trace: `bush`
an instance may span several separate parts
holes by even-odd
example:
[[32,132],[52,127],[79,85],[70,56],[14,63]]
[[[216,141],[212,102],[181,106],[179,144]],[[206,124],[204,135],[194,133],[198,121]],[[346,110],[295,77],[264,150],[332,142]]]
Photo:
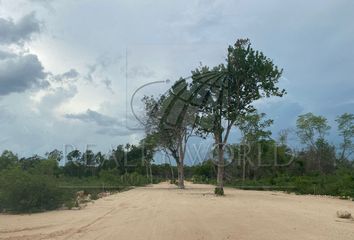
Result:
[[224,195],[224,191],[223,188],[217,187],[216,187],[214,191],[215,194],[219,196],[223,196]]
[[[117,192],[128,190],[133,186],[140,186],[148,184],[151,180],[147,177],[136,172],[131,172],[123,174],[117,168],[107,169],[93,168],[89,166],[72,164],[68,164],[64,167],[59,166],[57,160],[52,158],[45,159],[36,155],[29,158],[22,158],[18,160],[17,156],[6,150],[0,157],[0,213],[4,211],[16,213],[29,212],[37,212],[56,209],[62,207],[66,207],[70,209],[75,207],[76,195],[77,191],[83,191],[87,194],[91,194],[91,199],[97,199],[99,193],[106,191]],[[155,183],[161,181],[161,179],[153,178]],[[82,174],[88,172],[91,174]]]
[[57,187],[53,178],[48,176],[30,174],[19,169],[12,169],[10,170],[1,172],[0,197],[0,209],[13,212],[36,212],[55,209],[59,207],[63,199],[63,191]]
[[289,192],[294,192],[298,194],[306,194],[325,195],[338,196],[344,199],[350,198],[354,199],[354,172],[342,169],[338,169],[334,174],[328,174],[326,175],[317,173],[300,176],[289,176],[285,175],[275,176],[269,179],[265,178],[260,179],[256,180],[247,180],[244,182],[237,180],[227,182],[227,185],[232,186],[238,188],[246,189],[263,190],[283,190]]
[[126,186],[142,186],[148,184],[149,184],[149,179],[146,177],[139,174],[135,172],[131,173],[128,173],[121,175],[119,173],[116,169],[112,169],[110,170],[101,170],[100,174],[99,175],[99,179],[104,185],[109,186],[125,187]]
[[75,207],[76,203],[76,201],[70,200],[69,200],[65,202],[64,205],[66,207],[70,210]]

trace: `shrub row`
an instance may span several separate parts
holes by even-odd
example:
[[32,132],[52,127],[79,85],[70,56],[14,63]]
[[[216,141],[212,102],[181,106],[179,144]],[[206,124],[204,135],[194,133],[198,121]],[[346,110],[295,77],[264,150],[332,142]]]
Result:
[[11,212],[15,213],[36,212],[51,210],[56,209],[64,205],[71,208],[75,199],[76,192],[82,190],[92,195],[93,199],[97,198],[97,193],[104,191],[122,191],[130,188],[130,186],[141,186],[149,183],[147,178],[136,173],[119,175],[113,170],[103,171],[99,177],[76,178],[77,177],[54,177],[56,176],[28,172],[18,168],[13,168],[0,171],[0,212]]

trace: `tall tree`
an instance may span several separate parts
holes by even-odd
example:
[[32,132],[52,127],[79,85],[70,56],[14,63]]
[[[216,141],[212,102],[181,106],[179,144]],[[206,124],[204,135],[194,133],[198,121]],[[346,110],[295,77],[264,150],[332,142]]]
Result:
[[47,154],[44,155],[46,155],[48,159],[54,160],[58,162],[60,162],[63,157],[63,152],[59,150],[55,149],[53,151],[45,153]]
[[189,138],[193,132],[195,124],[195,107],[189,104],[188,99],[191,93],[190,92],[189,85],[184,78],[176,82],[168,92],[157,99],[145,96],[142,101],[145,103],[146,116],[145,125],[145,130],[147,135],[153,135],[157,145],[167,154],[171,155],[176,161],[178,173],[178,185],[180,189],[184,188],[184,160],[187,148],[187,143]]
[[82,153],[78,150],[77,149],[70,152],[66,155],[66,159],[64,171],[68,173],[68,174],[72,176],[76,176],[80,177],[82,176],[83,166],[84,165],[82,161]]
[[288,128],[287,129],[283,129],[278,132],[278,141],[281,147],[282,146],[287,146],[288,142],[289,135],[292,131],[292,129]]
[[332,146],[326,141],[325,137],[328,133],[330,129],[326,118],[322,116],[317,116],[312,113],[306,113],[298,117],[296,124],[297,130],[297,134],[300,139],[301,143],[305,144],[307,148],[308,161],[311,163],[312,161],[317,166],[316,169],[321,172],[325,171],[326,169],[330,169],[331,161],[335,161],[335,159],[332,153],[329,159],[329,152],[333,153],[334,151]]
[[146,174],[147,178],[150,178],[150,182],[153,183],[153,179],[152,168],[151,166],[153,161],[153,157],[155,153],[157,147],[157,143],[156,136],[153,134],[148,134],[145,138],[140,141],[140,146],[144,147],[143,148],[143,159],[146,169]]
[[4,150],[0,157],[0,171],[5,169],[13,167],[17,162],[18,164],[18,159],[17,155],[16,155],[12,152],[8,150]]
[[314,148],[316,147],[315,144],[318,139],[324,139],[330,129],[330,127],[327,122],[326,118],[322,116],[317,116],[312,113],[305,113],[307,114],[300,115],[297,120],[296,124],[297,130],[297,134],[303,144],[305,144]]
[[218,159],[217,164],[218,168],[216,194],[223,195],[224,177],[224,164],[225,166],[224,153],[225,145],[227,144],[231,129],[236,124],[236,120],[247,113],[254,111],[253,102],[263,97],[277,96],[281,97],[286,91],[278,88],[277,84],[282,73],[273,63],[271,59],[267,58],[262,52],[252,49],[249,39],[239,39],[233,46],[229,46],[226,65],[222,64],[210,70],[207,66],[192,72],[193,85],[196,85],[192,89],[198,93],[196,98],[200,98],[199,103],[199,130],[205,133],[212,133],[218,153]]
[[265,113],[260,113],[254,112],[240,117],[236,122],[236,123],[242,135],[242,141],[247,143],[248,142],[256,142],[262,139],[266,139],[270,137],[271,135],[271,131],[266,129],[269,127],[275,122],[271,119],[263,119],[267,116],[266,115]]
[[243,156],[242,167],[242,178],[244,182],[246,175],[246,159],[250,160],[251,162],[248,162],[248,165],[252,164],[252,160],[256,159],[260,155],[258,145],[262,139],[269,139],[271,135],[271,130],[265,130],[273,124],[273,119],[264,119],[266,115],[265,113],[260,113],[254,112],[241,117],[236,121],[236,125],[237,125],[242,135],[242,147],[248,149],[247,154],[249,157],[248,159],[247,156]]
[[127,172],[127,165],[128,165],[127,161],[126,152],[123,145],[119,145],[116,147],[117,148],[112,150],[112,154],[110,155],[109,160],[110,162],[115,164],[116,168],[118,169],[120,174],[128,173]]
[[345,113],[337,117],[336,122],[338,123],[338,127],[339,135],[343,137],[343,141],[340,145],[341,152],[340,157],[341,161],[342,160],[348,159],[354,151],[354,146],[353,142],[354,136],[354,114]]

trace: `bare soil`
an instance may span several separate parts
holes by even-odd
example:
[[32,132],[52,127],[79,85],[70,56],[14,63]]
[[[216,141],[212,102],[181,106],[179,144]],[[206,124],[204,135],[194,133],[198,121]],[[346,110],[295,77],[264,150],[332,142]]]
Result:
[[213,186],[187,183],[185,190],[176,189],[176,186],[165,183],[155,185],[138,188],[106,197],[98,200],[81,210],[61,210],[28,215],[0,215],[0,239],[123,239],[180,240],[213,239],[217,240],[226,239],[244,239],[261,240],[309,239],[320,240],[327,239],[354,239],[354,221],[350,219],[339,219],[336,215],[337,210],[343,210],[354,213],[354,202],[350,201],[317,196],[303,196],[267,191],[248,191],[226,188],[224,197],[213,196]]

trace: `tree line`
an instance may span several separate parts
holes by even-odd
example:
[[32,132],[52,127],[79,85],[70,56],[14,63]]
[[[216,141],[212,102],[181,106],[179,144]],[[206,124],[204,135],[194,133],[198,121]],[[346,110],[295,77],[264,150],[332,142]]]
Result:
[[[7,149],[0,156],[0,211],[28,212],[54,209],[64,205],[70,207],[74,205],[75,191],[84,190],[94,196],[101,191],[120,191],[129,187],[143,185],[168,180],[181,186],[180,181],[185,178],[196,183],[217,184],[218,164],[217,152],[214,148],[216,158],[208,158],[198,164],[191,166],[183,166],[182,173],[180,167],[170,163],[154,163],[155,152],[162,150],[166,145],[157,145],[161,139],[154,139],[149,135],[136,145],[118,145],[110,154],[95,153],[90,150],[83,151],[73,150],[64,156],[63,152],[56,150],[49,152],[43,157],[36,155],[22,159]],[[289,134],[288,130],[281,131],[277,139],[272,139],[272,134],[268,129],[273,122],[264,115],[254,112],[238,121],[241,138],[239,143],[231,144],[225,149],[224,182],[227,186],[249,189],[271,189],[282,190],[306,194],[324,194],[354,198],[354,167],[353,162],[354,114],[345,113],[336,118],[338,134],[342,139],[338,146],[332,145],[327,138],[330,127],[325,117],[309,113],[298,116],[295,133],[303,144],[303,148],[294,152],[289,146],[287,139]],[[235,153],[232,155],[227,154],[231,149]],[[275,155],[277,164],[273,164]],[[65,158],[66,162],[58,164]],[[260,158],[262,165],[258,164]]]

